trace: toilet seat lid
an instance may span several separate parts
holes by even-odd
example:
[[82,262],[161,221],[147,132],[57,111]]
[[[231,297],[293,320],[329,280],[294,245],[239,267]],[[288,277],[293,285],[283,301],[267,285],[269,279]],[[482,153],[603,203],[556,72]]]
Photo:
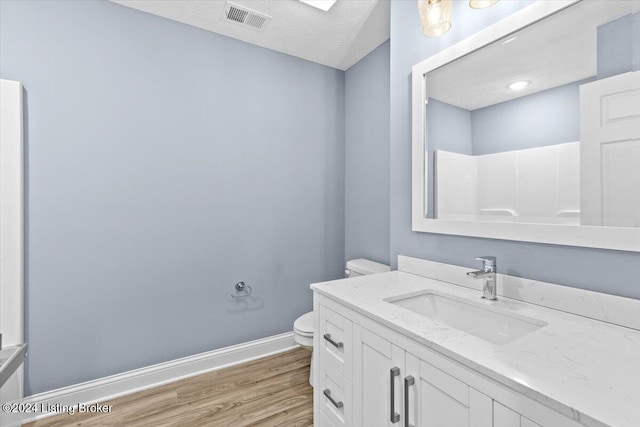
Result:
[[314,323],[313,312],[309,312],[299,317],[294,323],[294,329],[300,332],[308,334],[313,334],[313,325]]

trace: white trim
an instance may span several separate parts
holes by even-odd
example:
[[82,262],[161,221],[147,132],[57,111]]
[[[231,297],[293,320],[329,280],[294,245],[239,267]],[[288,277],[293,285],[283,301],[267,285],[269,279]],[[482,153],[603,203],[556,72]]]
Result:
[[[23,171],[23,87],[20,82],[0,79],[0,289],[0,330],[3,347],[18,346],[24,344],[24,311],[23,294],[24,266],[23,261],[24,253],[23,214],[24,194]],[[0,402],[16,401],[23,397],[23,369],[21,365],[3,385],[0,391]],[[0,426],[19,426],[19,414],[0,412]]]
[[426,218],[427,214],[425,197],[427,166],[425,162],[424,130],[425,80],[426,73],[517,31],[576,3],[581,0],[559,0],[557,1],[538,1],[415,65],[412,69],[412,231],[470,236],[488,238],[510,240],[633,251],[640,252],[640,229],[616,227],[600,227],[542,224],[484,222],[432,219]]
[[[24,399],[24,403],[35,403],[39,409],[44,405],[65,405],[76,406],[80,403],[88,404],[105,401],[186,378],[244,363],[261,358],[286,351],[298,347],[294,340],[293,332],[289,332],[216,350],[182,358],[86,382],[31,396]],[[36,413],[25,419],[23,423],[30,422],[57,414],[53,413]]]
[[2,335],[3,347],[24,344],[23,285],[23,122],[23,88],[21,82],[0,79],[0,192],[1,196],[0,205],[0,331]]

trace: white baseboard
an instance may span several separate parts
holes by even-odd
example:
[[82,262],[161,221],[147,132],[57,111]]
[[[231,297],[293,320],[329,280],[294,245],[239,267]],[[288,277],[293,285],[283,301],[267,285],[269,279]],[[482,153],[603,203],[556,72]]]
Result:
[[[38,408],[61,406],[65,405],[75,407],[80,403],[87,404],[101,402],[175,381],[212,371],[236,365],[285,351],[297,347],[292,332],[286,333],[170,361],[94,380],[27,397],[23,402],[36,404]],[[43,413],[39,412],[25,415],[24,423],[30,422],[57,414],[53,412]]]

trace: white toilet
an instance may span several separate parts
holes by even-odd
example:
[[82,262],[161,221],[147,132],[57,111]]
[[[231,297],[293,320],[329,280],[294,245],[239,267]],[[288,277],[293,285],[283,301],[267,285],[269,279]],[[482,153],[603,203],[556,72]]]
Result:
[[[313,312],[309,312],[296,319],[293,326],[294,332],[294,339],[299,345],[312,351],[313,347],[314,325]],[[389,266],[365,259],[350,260],[346,264],[345,275],[347,278],[379,273],[391,271]],[[312,354],[310,378],[310,383],[313,387],[313,376],[314,358]]]

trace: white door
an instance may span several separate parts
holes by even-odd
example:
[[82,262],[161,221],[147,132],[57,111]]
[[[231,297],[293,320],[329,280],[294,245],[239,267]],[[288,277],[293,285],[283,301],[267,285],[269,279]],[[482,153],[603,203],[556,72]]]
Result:
[[595,225],[625,227],[640,227],[640,71],[622,74],[583,85],[580,89],[581,151],[581,216],[583,225]]
[[354,362],[353,366],[354,410],[354,426],[361,427],[390,427],[402,425],[402,381],[404,369],[404,351],[377,335],[359,326],[354,325]]

